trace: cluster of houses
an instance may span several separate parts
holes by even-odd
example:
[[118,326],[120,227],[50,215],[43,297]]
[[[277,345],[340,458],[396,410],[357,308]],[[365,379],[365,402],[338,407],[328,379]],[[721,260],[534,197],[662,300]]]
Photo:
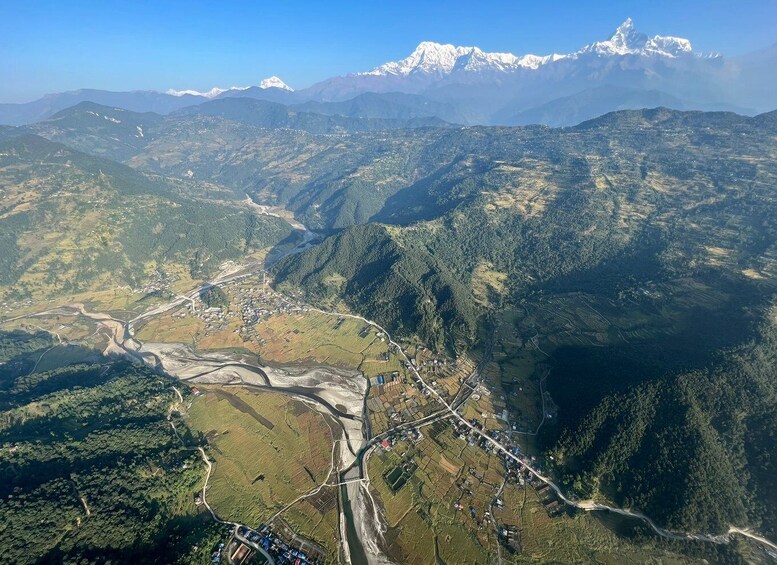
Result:
[[[523,485],[528,484],[535,488],[549,514],[554,515],[560,512],[564,508],[555,496],[555,492],[525,466],[529,464],[540,474],[542,469],[538,464],[535,456],[529,456],[521,452],[520,448],[512,439],[508,432],[497,430],[485,430],[483,425],[477,418],[473,418],[468,421],[475,429],[484,433],[507,448],[519,461],[507,456],[502,450],[498,450],[505,463],[507,481],[516,484]],[[481,435],[461,422],[455,421],[453,425],[456,433],[461,440],[468,441],[469,445],[478,447],[488,453],[496,450],[495,446]]]
[[386,439],[382,440],[380,444],[383,449],[387,451],[391,450],[396,443],[400,441],[411,442],[415,444],[419,443],[424,437],[423,433],[418,428],[411,428],[389,435]]
[[277,565],[320,565],[324,563],[324,558],[311,548],[304,549],[300,546],[285,541],[267,525],[263,525],[257,531],[245,526],[240,526],[236,529],[234,537],[229,546],[229,562],[233,565],[242,565],[249,562],[254,555],[258,553],[265,557],[269,555]]
[[262,320],[274,315],[303,311],[308,308],[302,307],[280,295],[272,292],[268,293],[262,287],[242,287],[237,289],[235,294],[237,302],[236,315],[240,316],[242,324],[238,331],[242,335],[244,340],[250,339],[255,333],[255,325]]
[[182,310],[176,315],[184,319],[188,315],[194,316],[205,322],[205,336],[227,329],[231,320],[236,318],[240,320],[240,326],[233,331],[241,336],[245,342],[256,338],[255,324],[274,315],[296,312],[307,311],[307,307],[301,306],[273,292],[267,292],[261,287],[238,287],[234,289],[235,307],[228,310],[218,307],[208,307],[200,301],[191,301],[186,310]]

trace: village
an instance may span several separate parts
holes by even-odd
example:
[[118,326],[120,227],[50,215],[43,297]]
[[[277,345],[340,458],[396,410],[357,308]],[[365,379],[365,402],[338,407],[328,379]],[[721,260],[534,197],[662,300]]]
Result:
[[217,564],[240,565],[260,564],[291,565],[322,565],[326,562],[324,553],[313,544],[304,542],[297,539],[284,541],[283,537],[276,532],[268,525],[260,525],[256,530],[244,525],[229,526],[230,534],[226,541],[219,542],[213,549],[210,556],[211,563]]
[[[506,398],[506,391],[493,386],[495,377],[481,367],[478,358],[466,355],[451,359],[433,352],[423,346],[407,342],[401,344],[402,352],[382,331],[365,322],[356,331],[358,339],[366,343],[359,370],[369,382],[366,404],[371,441],[382,453],[394,453],[401,458],[379,473],[390,492],[398,496],[408,482],[420,480],[417,476],[430,448],[440,452],[442,460],[465,448],[481,452],[487,460],[499,461],[499,475],[504,482],[500,490],[486,481],[487,467],[476,457],[446,494],[450,510],[466,515],[471,527],[484,532],[494,530],[501,545],[514,549],[520,545],[519,535],[510,519],[500,524],[496,516],[504,507],[503,489],[508,485],[532,490],[550,518],[560,516],[566,508],[553,491],[524,465],[541,473],[542,465],[535,455],[527,455],[520,433],[529,423],[512,423],[513,411]],[[260,285],[250,281],[224,286],[222,303],[218,294],[194,301],[174,315],[181,317],[193,316],[204,322],[204,336],[225,332],[239,336],[240,342],[261,348],[276,345],[267,343],[265,326],[278,316],[303,316],[312,314],[310,307],[300,300],[281,295],[268,287],[262,277]],[[239,564],[267,560],[266,552],[277,563],[323,563],[326,557],[309,545],[293,546],[294,532],[285,537],[263,526],[256,530],[242,526],[215,557]],[[452,406],[469,425],[457,420],[445,422],[450,416],[440,399]],[[339,331],[347,318],[331,316],[328,331]],[[441,426],[449,431],[450,440],[460,442],[461,448],[439,441]],[[505,447],[516,459],[496,448],[483,434]],[[543,418],[555,417],[555,408],[549,401]],[[288,339],[299,331],[294,329],[291,334],[274,335],[274,341]]]

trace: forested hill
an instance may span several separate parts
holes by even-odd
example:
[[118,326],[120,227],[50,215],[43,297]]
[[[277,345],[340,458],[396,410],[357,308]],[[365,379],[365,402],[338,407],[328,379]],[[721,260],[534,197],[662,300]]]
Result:
[[[774,497],[775,387],[777,380],[773,302],[777,292],[777,133],[773,115],[744,118],[732,114],[680,113],[661,109],[610,114],[570,129],[527,128],[448,131],[426,148],[448,141],[435,158],[449,158],[448,164],[389,196],[375,217],[382,224],[349,227],[296,257],[287,257],[274,267],[278,284],[303,287],[313,301],[342,300],[356,312],[366,313],[401,334],[416,334],[434,347],[461,345],[487,320],[510,310],[523,354],[536,349],[551,370],[547,389],[558,408],[558,417],[546,422],[538,441],[562,463],[555,469],[571,495],[589,497],[644,511],[659,524],[680,531],[722,533],[732,524],[775,533]],[[414,310],[389,306],[397,291],[423,300]],[[597,317],[591,328],[580,328],[577,307]],[[430,281],[446,282],[431,294]]]
[[[27,135],[0,142],[0,246],[0,295],[6,300],[51,297],[125,285],[138,288],[151,280],[186,278],[199,279],[213,273],[221,263],[276,244],[290,235],[290,226],[278,218],[255,215],[242,205],[217,203],[202,198],[210,188],[189,182],[146,175],[122,164],[85,154],[37,136]],[[211,196],[219,197],[215,188]]]
[[607,396],[577,424],[567,429],[554,453],[560,473],[577,494],[587,497],[601,493],[625,507],[638,508],[672,528],[703,532],[724,531],[732,524],[745,524],[757,527],[772,539],[777,532],[777,460],[775,456],[775,423],[777,419],[777,325],[772,322],[764,324],[754,341],[735,350],[721,353],[711,367],[690,372],[672,374],[643,383],[625,392]]
[[[612,113],[572,128],[418,128],[320,134],[288,126],[264,127],[219,115],[124,115],[122,110],[84,106],[27,129],[0,130],[0,137],[33,131],[66,144],[24,135],[0,142],[0,291],[4,301],[89,293],[128,284],[135,290],[151,281],[192,287],[229,259],[255,258],[290,235],[289,225],[277,218],[256,215],[242,203],[247,192],[259,203],[282,205],[323,236],[323,242],[273,265],[273,284],[304,291],[313,303],[343,305],[384,325],[398,337],[415,335],[435,350],[483,347],[484,321],[503,317],[515,348],[553,370],[546,385],[558,407],[558,424],[545,426],[539,441],[569,462],[568,483],[573,492],[635,505],[654,513],[660,523],[684,530],[722,529],[726,522],[774,524],[762,501],[773,491],[770,452],[749,445],[774,446],[772,414],[758,398],[769,399],[770,334],[754,332],[765,324],[777,289],[777,125],[774,113],[749,118],[727,113],[678,112],[662,109]],[[721,504],[710,492],[722,482],[733,500]],[[585,329],[576,308],[597,319]]]
[[[75,346],[56,346],[48,334],[29,335],[23,332],[0,332],[0,485],[0,543],[6,563],[128,563],[132,562],[201,563],[210,546],[197,550],[213,527],[196,516],[191,500],[202,484],[203,466],[196,450],[183,446],[168,422],[168,414],[190,446],[196,445],[183,420],[169,410],[175,399],[174,380],[128,362],[108,362],[98,353]],[[36,362],[47,352],[46,371]]]
[[315,248],[315,253],[305,253],[282,260],[276,271],[276,276],[286,286],[301,287],[307,290],[313,300],[327,302],[342,298],[364,316],[384,322],[390,331],[406,335],[419,333],[434,349],[453,348],[456,341],[471,341],[476,329],[476,313],[467,285],[456,279],[440,260],[422,246],[405,247],[392,235],[397,229],[375,223],[352,228],[328,239]]
[[[485,129],[444,133],[450,164],[388,197],[375,217],[396,227],[378,230],[350,228],[327,243],[277,265],[277,281],[300,284],[315,297],[321,296],[327,279],[341,282],[325,285],[328,293],[337,292],[356,310],[367,311],[382,299],[379,293],[363,285],[354,293],[355,278],[368,273],[375,285],[401,274],[405,284],[420,290],[430,278],[445,280],[456,296],[468,296],[468,300],[446,301],[446,307],[475,302],[473,289],[485,285],[489,290],[485,306],[514,302],[537,291],[592,290],[612,295],[647,282],[714,274],[741,279],[742,284],[772,284],[777,270],[777,151],[777,130],[768,115],[749,119],[731,114],[681,113],[660,109],[612,114],[569,130],[551,130],[547,128]],[[378,320],[440,344],[433,331],[441,304],[430,303],[431,310],[412,318],[402,309],[387,311]],[[346,255],[332,243],[351,239],[363,241],[363,250]],[[409,269],[400,265],[410,257],[433,257],[427,269]],[[395,251],[377,264],[361,254],[389,248]],[[462,309],[453,318],[471,319],[471,313]],[[456,137],[466,155],[456,154]]]

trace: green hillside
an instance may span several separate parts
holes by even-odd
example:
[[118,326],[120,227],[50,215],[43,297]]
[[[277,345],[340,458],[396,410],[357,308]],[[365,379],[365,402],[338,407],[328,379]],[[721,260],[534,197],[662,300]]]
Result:
[[[163,562],[188,562],[192,545],[204,540],[210,527],[195,516],[192,498],[202,482],[204,468],[197,452],[183,447],[167,421],[168,410],[176,398],[171,379],[125,363],[81,363],[33,373],[36,359],[53,345],[47,335],[16,334],[0,333],[0,474],[0,541],[5,561],[15,563],[112,562],[147,561],[150,555]],[[205,556],[192,554],[190,562],[197,562]],[[187,427],[178,418],[178,426],[184,434]],[[51,365],[55,353],[49,353],[48,360]]]
[[82,151],[117,160],[128,159],[144,148],[154,137],[156,128],[161,124],[163,117],[152,112],[139,113],[89,102],[83,102],[73,107],[60,111],[47,120],[28,126],[18,128],[20,133],[32,133],[56,142],[61,142]]
[[[772,189],[777,181],[776,161],[762,157],[774,151],[774,128],[758,120],[723,114],[685,114],[661,110],[610,115],[571,131],[536,128],[480,132],[484,138],[481,156],[465,156],[388,198],[376,218],[402,227],[390,230],[390,238],[401,257],[434,257],[435,269],[469,298],[453,302],[473,304],[475,296],[465,290],[497,278],[500,284],[491,284],[492,303],[515,302],[536,292],[583,290],[613,295],[646,282],[722,273],[742,279],[742,284],[771,281],[777,266],[777,197]],[[340,263],[369,264],[356,253],[338,261],[331,256],[343,240],[363,238],[362,227],[345,231],[360,235],[339,235],[278,267],[278,281],[299,284],[318,296],[322,279],[336,271],[346,279],[340,290],[347,301],[363,310],[381,298],[362,284],[358,293],[349,285],[356,273],[341,269]],[[383,321],[413,332],[436,324],[396,312]],[[519,142],[523,135],[563,141],[561,148],[547,144]],[[522,149],[506,162],[507,141],[512,136]],[[665,139],[684,149],[669,153]],[[444,136],[471,135],[455,131]],[[378,266],[372,276],[381,279]],[[378,247],[372,242],[364,252]]]
[[336,298],[341,298],[356,311],[372,319],[380,320],[390,331],[402,334],[417,334],[435,349],[453,348],[457,342],[468,342],[474,337],[476,322],[474,306],[469,299],[467,287],[457,280],[443,263],[421,247],[405,247],[395,230],[383,225],[371,224],[352,228],[326,240],[312,251],[282,259],[274,270],[282,284],[305,288],[314,300],[331,301]]
[[[777,292],[777,178],[775,128],[769,115],[749,119],[729,114],[682,113],[657,110],[613,114],[566,131],[537,128],[482,130],[480,154],[462,157],[391,196],[376,217],[389,225],[351,227],[275,267],[277,282],[303,288],[314,301],[341,298],[355,311],[369,314],[404,335],[417,334],[433,347],[464,341],[492,312],[513,311],[522,352],[532,352],[531,340],[537,338],[552,370],[548,385],[560,417],[546,426],[539,442],[564,463],[556,470],[574,493],[643,510],[660,524],[679,530],[722,533],[731,524],[748,524],[774,532],[772,451],[775,362],[771,304]],[[402,288],[402,295],[423,296],[425,279],[412,261],[433,266],[433,279],[445,281],[448,294],[435,291],[422,307],[406,310],[391,289]],[[578,327],[576,314],[554,306],[584,307],[595,319],[596,330]],[[508,138],[515,138],[514,155],[507,160]],[[443,340],[431,328],[452,329]],[[441,135],[469,137],[471,133],[456,131]]]
[[572,128],[425,128],[325,134],[292,127],[283,119],[272,127],[260,127],[218,115],[176,115],[151,127],[149,139],[123,154],[100,136],[73,129],[73,143],[91,152],[113,154],[129,167],[28,136],[0,145],[0,238],[9,252],[0,259],[0,282],[7,298],[46,297],[60,292],[141,284],[156,278],[203,278],[225,260],[273,246],[290,234],[282,221],[254,215],[236,203],[247,193],[260,203],[284,206],[324,240],[273,265],[273,280],[282,290],[301,290],[312,303],[345,307],[379,322],[398,337],[416,337],[436,351],[484,350],[490,321],[506,320],[497,371],[510,379],[488,383],[510,400],[518,389],[538,390],[537,373],[510,366],[510,359],[538,359],[551,371],[546,384],[559,415],[543,425],[537,446],[565,462],[556,471],[574,493],[643,509],[661,524],[681,530],[722,531],[729,522],[774,531],[774,517],[766,506],[774,487],[769,447],[774,445],[772,416],[774,368],[771,306],[777,292],[777,126],[774,113],[750,118],[728,113],[679,112],[659,109],[612,113]]
[[777,361],[777,326],[768,323],[754,342],[718,356],[717,362],[708,368],[655,378],[620,393],[608,395],[575,425],[564,432],[555,453],[560,473],[579,495],[588,497],[599,493],[626,507],[637,508],[673,528],[704,532],[725,531],[730,524],[753,524],[772,537],[777,531],[774,444],[774,423],[777,419],[775,368]]
[[5,251],[0,260],[0,294],[7,300],[55,296],[126,285],[137,289],[152,280],[168,278],[204,278],[213,273],[223,261],[241,257],[248,252],[272,246],[287,237],[291,231],[288,225],[278,218],[255,215],[239,205],[218,204],[197,196],[198,185],[147,176],[121,164],[84,154],[36,136],[23,136],[0,143],[0,193],[3,197],[0,212],[0,240]]

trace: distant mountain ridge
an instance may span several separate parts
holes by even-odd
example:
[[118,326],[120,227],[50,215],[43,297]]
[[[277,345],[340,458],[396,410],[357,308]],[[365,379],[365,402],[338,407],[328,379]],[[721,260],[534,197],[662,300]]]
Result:
[[[222,98],[247,97],[289,105],[348,102],[368,93],[374,96],[369,118],[391,118],[406,110],[397,105],[397,95],[413,95],[425,99],[426,111],[408,117],[434,117],[467,125],[509,125],[533,122],[557,126],[574,125],[579,116],[590,118],[593,111],[604,112],[622,109],[637,109],[654,99],[676,108],[706,110],[733,110],[752,115],[777,108],[777,46],[729,59],[715,53],[696,53],[689,39],[666,35],[648,35],[638,30],[630,18],[617,27],[609,38],[587,44],[573,53],[540,55],[485,51],[479,48],[423,41],[405,58],[381,64],[370,70],[330,78],[296,91],[275,75],[261,81],[258,86],[217,87],[203,92],[193,89],[169,90],[165,93],[150,91],[118,92],[82,90],[49,95],[26,104],[0,104],[0,124],[21,125],[45,119],[67,107],[86,101],[138,111],[165,114],[201,103]],[[580,112],[569,112],[569,97],[577,97],[600,93],[598,100],[589,100]],[[321,113],[353,117],[353,103],[337,110],[331,107]],[[380,113],[377,96],[384,96],[385,113]]]
[[519,69],[528,69],[535,70],[544,65],[564,59],[575,59],[591,54],[601,56],[624,55],[634,55],[675,58],[693,54],[690,40],[682,38],[657,35],[651,38],[635,30],[632,18],[627,18],[615,31],[608,40],[594,42],[571,54],[551,54],[543,56],[528,54],[520,56],[509,53],[488,53],[477,47],[462,47],[426,41],[419,44],[412,54],[400,61],[385,63],[368,72],[356,73],[357,76],[384,76],[393,75],[406,76],[417,73],[442,76],[458,72],[481,72],[485,71],[510,72]]

